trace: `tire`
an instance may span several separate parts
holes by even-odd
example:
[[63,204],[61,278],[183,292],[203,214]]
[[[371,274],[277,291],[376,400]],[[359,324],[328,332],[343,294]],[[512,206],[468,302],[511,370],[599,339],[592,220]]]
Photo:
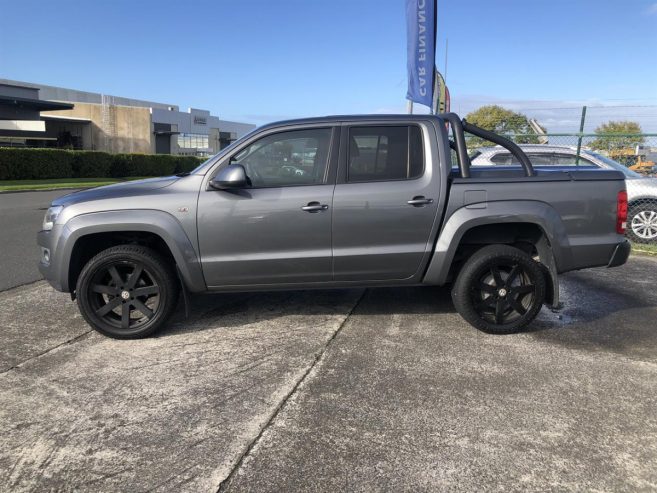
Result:
[[145,337],[155,332],[169,319],[176,307],[180,288],[178,279],[171,264],[151,248],[135,245],[122,245],[109,248],[97,254],[84,266],[77,281],[76,292],[79,310],[84,318],[93,329],[107,336],[118,339],[133,339]]
[[657,201],[644,200],[637,204],[633,204],[630,208],[628,214],[626,234],[632,241],[640,243],[657,243]]
[[490,245],[479,250],[468,259],[459,273],[452,290],[452,299],[459,314],[474,327],[484,332],[495,334],[506,334],[520,331],[535,319],[541,308],[546,296],[546,283],[544,273],[539,263],[533,260],[531,256],[516,248],[505,245]]

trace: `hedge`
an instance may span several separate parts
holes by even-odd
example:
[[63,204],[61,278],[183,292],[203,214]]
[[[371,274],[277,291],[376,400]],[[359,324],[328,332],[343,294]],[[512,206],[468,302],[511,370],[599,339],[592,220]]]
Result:
[[113,154],[95,151],[81,151],[52,149],[0,148],[0,180],[44,179],[57,178],[117,178],[137,176],[164,176],[192,170],[198,166],[202,160],[194,156],[182,156],[158,154],[151,155],[143,154]]

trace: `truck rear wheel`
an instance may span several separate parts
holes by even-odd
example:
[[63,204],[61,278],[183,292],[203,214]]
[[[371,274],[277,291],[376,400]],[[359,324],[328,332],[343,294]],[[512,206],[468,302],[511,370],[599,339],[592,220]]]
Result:
[[76,290],[79,309],[86,321],[97,331],[112,338],[127,339],[146,337],[154,332],[163,325],[175,310],[179,292],[178,279],[171,265],[155,251],[149,248],[137,245],[121,245],[106,249],[95,256],[85,265],[78,279]]
[[452,299],[459,314],[474,327],[485,332],[499,334],[513,333],[521,330],[534,320],[540,310],[545,298],[546,288],[544,275],[538,263],[522,250],[505,245],[489,245],[474,253],[462,268],[452,289]]

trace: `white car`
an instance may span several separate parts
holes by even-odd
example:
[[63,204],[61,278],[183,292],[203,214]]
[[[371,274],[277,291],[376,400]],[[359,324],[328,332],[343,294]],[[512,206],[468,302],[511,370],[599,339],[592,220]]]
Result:
[[[596,152],[586,149],[580,151],[579,163],[576,163],[576,148],[568,146],[540,145],[520,145],[535,167],[569,167],[573,166],[612,169],[620,171],[625,175],[628,197],[629,210],[627,235],[634,241],[645,243],[657,243],[657,178],[646,177],[629,169],[624,165]],[[472,166],[520,166],[508,150],[500,147],[479,147],[471,156]]]

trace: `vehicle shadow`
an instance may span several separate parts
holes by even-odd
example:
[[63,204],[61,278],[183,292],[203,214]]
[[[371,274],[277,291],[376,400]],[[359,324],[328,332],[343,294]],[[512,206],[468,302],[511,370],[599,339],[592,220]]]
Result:
[[[557,345],[593,351],[605,350],[643,359],[657,359],[657,294],[654,289],[643,289],[636,277],[642,275],[645,283],[652,287],[657,276],[657,264],[643,265],[637,260],[630,269],[597,269],[567,274],[561,277],[563,308],[554,312],[546,307],[525,332],[535,339]],[[185,319],[182,302],[173,321],[156,336],[163,337],[184,333],[215,329],[234,331],[250,325],[284,318],[297,319],[319,315],[318,321],[330,316],[352,313],[360,316],[399,315],[434,315],[455,313],[450,294],[450,287],[441,287],[412,287],[287,291],[259,293],[236,293],[205,295],[196,295],[191,298],[190,317]],[[459,317],[453,318],[447,323],[463,325],[458,330],[471,331],[473,335],[482,335]],[[486,337],[518,337],[513,334],[505,336],[484,335]],[[436,336],[440,338],[440,328],[437,324]]]
[[238,293],[204,294],[190,296],[190,317],[185,318],[184,305],[181,301],[172,321],[155,336],[160,337],[190,332],[221,328],[227,330],[238,329],[244,325],[290,317],[345,315],[356,310],[359,315],[422,314],[455,313],[448,287],[400,287],[394,288],[343,289]]

